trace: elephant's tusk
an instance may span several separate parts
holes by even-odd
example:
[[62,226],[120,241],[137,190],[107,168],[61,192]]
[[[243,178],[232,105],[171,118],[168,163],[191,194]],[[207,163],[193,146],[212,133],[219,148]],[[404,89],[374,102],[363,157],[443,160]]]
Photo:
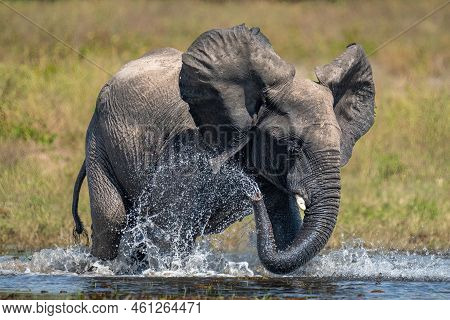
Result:
[[306,209],[305,201],[301,196],[297,195],[296,194],[296,199],[297,205],[300,210],[305,211]]

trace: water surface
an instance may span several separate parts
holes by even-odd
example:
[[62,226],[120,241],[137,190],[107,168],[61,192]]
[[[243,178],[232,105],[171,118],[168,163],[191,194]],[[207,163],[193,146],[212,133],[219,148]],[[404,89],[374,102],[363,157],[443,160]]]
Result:
[[286,276],[278,276],[270,274],[263,269],[254,253],[240,254],[222,254],[201,248],[186,262],[172,265],[166,270],[145,270],[130,275],[121,261],[104,262],[91,257],[85,247],[45,249],[28,256],[0,256],[0,298],[51,298],[187,298],[210,298],[309,299],[450,299],[450,257],[448,253],[409,253],[393,251],[369,250],[358,245],[324,252],[296,272]]

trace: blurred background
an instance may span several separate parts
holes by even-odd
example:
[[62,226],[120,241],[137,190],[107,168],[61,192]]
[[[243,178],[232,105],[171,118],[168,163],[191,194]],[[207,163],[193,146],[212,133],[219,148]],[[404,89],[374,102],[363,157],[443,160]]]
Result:
[[[327,63],[340,54],[350,42],[361,43],[368,54],[444,2],[440,0],[424,1],[197,1],[115,1],[10,1],[6,3],[77,50],[81,56],[60,43],[0,2],[0,252],[10,252],[70,244],[73,225],[71,206],[73,185],[84,156],[85,132],[95,107],[97,95],[103,84],[124,64],[155,48],[172,47],[184,51],[200,33],[215,27],[228,27],[245,22],[249,26],[259,26],[268,37],[279,55],[297,66],[297,73],[314,80],[313,67]],[[448,250],[450,242],[450,190],[449,185],[450,149],[449,63],[450,59],[450,6],[446,6],[399,38],[391,42],[370,56],[376,87],[376,119],[374,127],[358,142],[348,165],[342,169],[342,200],[338,224],[327,247],[338,247],[357,238],[368,247],[420,250]],[[223,249],[246,250],[253,227],[252,216],[213,239],[214,245]],[[80,214],[86,225],[90,227],[89,200],[85,182],[80,199]],[[83,55],[96,62],[101,68],[88,63]]]

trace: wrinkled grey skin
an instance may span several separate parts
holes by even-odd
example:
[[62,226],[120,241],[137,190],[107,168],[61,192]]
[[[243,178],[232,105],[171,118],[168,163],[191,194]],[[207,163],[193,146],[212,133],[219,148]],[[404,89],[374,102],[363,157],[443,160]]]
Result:
[[[221,150],[221,154],[211,162],[213,168],[218,168],[230,158],[238,159],[246,171],[255,175],[262,193],[252,198],[256,221],[258,253],[262,263],[269,271],[280,274],[291,272],[309,260],[323,248],[333,231],[339,210],[340,192],[340,167],[348,162],[355,142],[372,127],[374,119],[374,87],[370,65],[361,46],[351,44],[342,55],[328,65],[316,68],[318,83],[296,77],[294,67],[284,61],[276,54],[268,40],[257,28],[249,29],[242,25],[229,29],[211,30],[201,35],[184,54],[172,49],[164,49],[127,64],[102,90],[87,135],[86,161],[93,225],[92,254],[104,258],[113,258],[117,252],[113,248],[120,236],[119,230],[124,224],[128,203],[143,187],[145,167],[157,158],[163,142],[186,129],[199,128],[206,144]],[[153,145],[145,141],[145,128],[150,125],[160,125],[161,143]],[[300,217],[295,196],[301,196],[306,204],[304,222]],[[228,134],[221,136],[214,135],[218,125]],[[77,183],[82,180],[83,167]]]
[[[189,114],[187,105],[181,100],[177,83],[181,60],[181,52],[174,49],[162,49],[150,53],[143,57],[127,64],[105,84],[98,96],[95,111],[88,128],[86,138],[86,150],[85,169],[88,182],[92,222],[92,254],[102,259],[111,259],[116,256],[122,230],[125,226],[128,214],[145,186],[146,179],[145,174],[149,166],[157,161],[165,142],[180,132],[195,126]],[[81,233],[83,228],[80,221],[76,219],[76,232]],[[78,183],[82,179],[83,167],[74,189],[79,188]]]
[[[86,157],[75,184],[72,210],[75,221],[74,235],[84,233],[84,228],[77,212],[79,192],[84,176],[87,176],[92,220],[92,244],[91,251],[94,256],[104,259],[112,259],[117,256],[119,243],[124,229],[129,223],[135,205],[140,205],[140,196],[150,182],[149,171],[174,153],[176,148],[191,146],[197,142],[198,131],[188,111],[188,105],[181,99],[178,83],[182,53],[172,47],[153,51],[138,59],[127,64],[105,84],[98,96],[95,111],[88,128],[86,138]],[[245,213],[226,213],[218,209],[210,216],[207,224],[198,217],[198,221],[192,221],[191,217],[183,216],[182,212],[172,212],[167,216],[157,216],[154,220],[155,225],[169,233],[183,225],[182,234],[177,233],[178,238],[184,239],[184,244],[176,246],[178,250],[188,252],[194,243],[196,237],[202,234],[216,233],[235,221],[242,218]],[[176,176],[180,167],[173,167],[173,175],[165,177],[173,180],[172,193],[176,193],[176,186],[182,183],[185,185],[196,178],[191,176],[200,164],[192,164],[192,171]],[[171,245],[175,245],[180,239],[166,239],[159,241],[162,251],[169,251]],[[172,204],[157,203],[159,207]],[[150,215],[156,212],[145,212]],[[151,240],[153,235],[148,235]]]

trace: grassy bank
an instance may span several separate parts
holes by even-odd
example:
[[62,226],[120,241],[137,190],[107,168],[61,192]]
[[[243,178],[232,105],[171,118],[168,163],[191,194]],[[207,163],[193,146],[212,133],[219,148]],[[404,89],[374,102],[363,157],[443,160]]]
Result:
[[[449,193],[450,142],[449,73],[450,42],[447,31],[450,27],[450,11],[447,7],[371,56],[377,92],[377,117],[374,127],[356,146],[351,161],[342,171],[342,202],[338,224],[329,245],[338,247],[341,242],[353,238],[363,239],[368,245],[404,249],[448,249],[450,241],[450,204]],[[84,155],[85,131],[92,114],[99,89],[110,76],[32,25],[4,6],[0,5],[0,124],[0,251],[37,248],[69,244],[73,224],[70,211],[73,184]],[[297,70],[306,77],[313,78],[312,67],[328,62],[343,51],[347,43],[358,42],[369,52],[439,5],[442,1],[412,2],[407,1],[267,2],[183,2],[69,1],[42,2],[16,1],[8,3],[111,73],[116,72],[120,66],[154,48],[170,46],[183,50],[203,31],[216,27],[226,27],[244,22],[248,25],[260,26],[283,58],[297,65]],[[252,221],[245,221],[230,228],[216,240],[217,245],[230,248],[245,248]],[[89,206],[87,189],[84,185],[81,196],[80,209],[83,220],[89,225]]]

